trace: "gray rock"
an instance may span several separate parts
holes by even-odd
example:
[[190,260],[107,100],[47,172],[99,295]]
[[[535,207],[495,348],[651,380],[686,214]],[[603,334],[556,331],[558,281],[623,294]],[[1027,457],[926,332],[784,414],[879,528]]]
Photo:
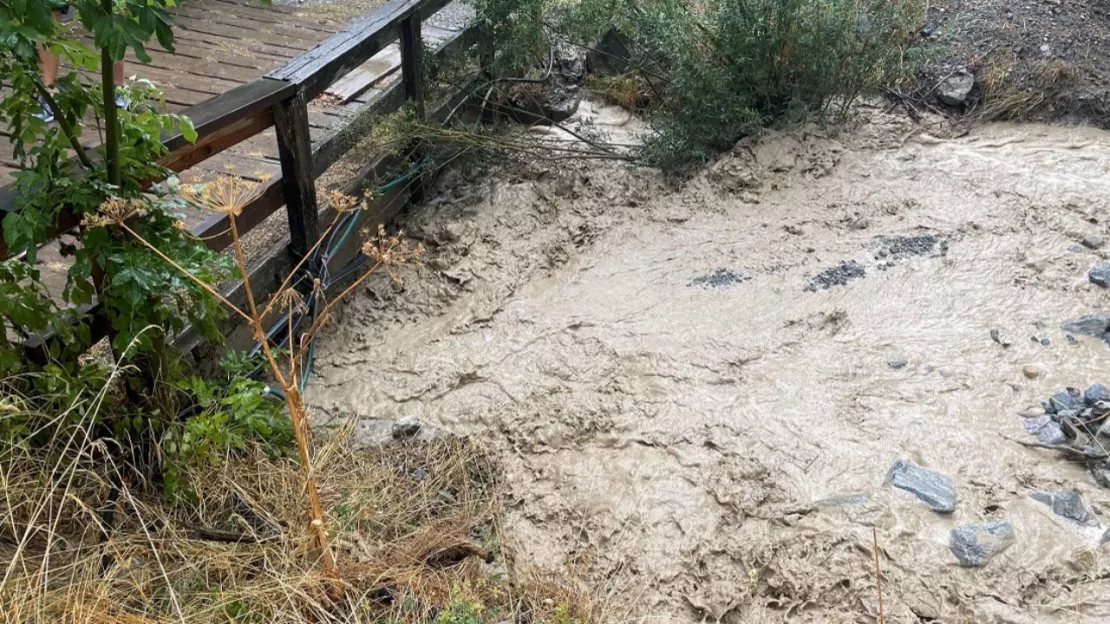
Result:
[[991,339],[1002,347],[1006,348],[1010,347],[1012,343],[1007,340],[1003,339],[998,329],[990,329],[990,335]]
[[1099,338],[1103,338],[1110,328],[1110,312],[1100,312],[1098,313],[1088,314],[1065,321],[1060,327],[1063,331],[1075,334]]
[[1104,488],[1110,488],[1110,461],[1104,461],[1094,463],[1089,465],[1088,469],[1096,483]]
[[350,437],[350,447],[355,450],[362,450],[382,445],[389,442],[392,438],[392,432],[395,425],[394,421],[387,419],[364,418],[358,421]]
[[392,427],[392,437],[395,439],[409,438],[417,435],[421,430],[422,426],[418,418],[414,416],[406,416],[396,421]]
[[1049,413],[1061,414],[1065,412],[1079,412],[1084,406],[1084,401],[1083,396],[1078,389],[1072,388],[1068,388],[1055,394],[1049,399],[1049,405],[1052,409]]
[[959,70],[954,74],[943,80],[937,88],[937,96],[943,103],[952,106],[959,106],[965,103],[975,85],[975,78],[971,73],[966,70]]
[[1094,235],[1085,236],[1081,241],[1082,245],[1090,249],[1096,249],[1100,248],[1104,245],[1105,241],[1102,236]]
[[903,368],[908,365],[908,360],[904,359],[896,359],[894,360],[889,360],[887,363],[889,367],[896,370]]
[[1084,393],[1084,402],[1089,406],[1093,406],[1100,401],[1110,401],[1110,388],[1098,383],[1096,383],[1089,386]]
[[817,501],[816,505],[820,507],[831,507],[866,504],[869,500],[867,495],[858,493],[832,497]]
[[992,521],[961,526],[952,530],[950,538],[950,550],[963,566],[981,566],[986,564],[991,558],[1005,550],[1015,542],[1015,535],[1012,525],[1005,521]]
[[1046,425],[1037,432],[1038,441],[1043,444],[1050,445],[1057,445],[1066,443],[1068,438],[1061,428],[1060,424],[1051,419]]
[[1050,506],[1055,514],[1062,517],[1073,521],[1084,526],[1099,526],[1099,521],[1083,502],[1078,492],[1073,490],[1053,492],[1036,492],[1030,495],[1032,499]]
[[1100,262],[1090,269],[1088,275],[1089,281],[1101,287],[1106,288],[1110,287],[1110,262]]
[[888,473],[887,481],[895,487],[911,493],[938,513],[951,513],[955,510],[956,496],[949,477],[929,470],[908,461],[899,459],[895,461]]
[[1105,531],[1100,539],[1100,545],[1110,542],[1110,529],[1107,529],[1107,531]]

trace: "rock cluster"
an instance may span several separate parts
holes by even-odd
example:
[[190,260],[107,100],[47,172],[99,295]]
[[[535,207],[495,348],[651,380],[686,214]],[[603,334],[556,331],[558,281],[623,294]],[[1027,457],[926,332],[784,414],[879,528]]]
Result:
[[[1042,402],[1043,414],[1025,418],[1023,425],[1028,433],[1036,436],[1040,445],[1059,450],[1068,460],[1085,463],[1096,482],[1110,489],[1110,454],[1106,451],[1110,446],[1110,391],[1107,386],[1097,383],[1088,386],[1083,392],[1076,388],[1067,388]],[[1055,509],[1057,502],[1051,502]]]

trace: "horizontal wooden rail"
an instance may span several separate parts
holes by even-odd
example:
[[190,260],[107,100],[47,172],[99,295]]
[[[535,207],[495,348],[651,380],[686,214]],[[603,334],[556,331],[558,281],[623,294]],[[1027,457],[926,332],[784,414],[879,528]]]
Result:
[[[161,160],[161,164],[174,171],[182,171],[265,130],[273,125],[272,106],[296,92],[295,86],[281,81],[263,78],[233,89],[186,110],[181,113],[191,120],[198,135],[196,142],[188,143],[180,131],[163,135],[162,139],[170,154]],[[65,207],[48,230],[47,236],[49,240],[76,227],[81,217]],[[8,213],[16,209],[17,188],[14,183],[0,188],[0,220]],[[6,259],[9,254],[2,237],[2,220],[0,222],[0,259]]]
[[337,80],[375,55],[400,36],[400,25],[416,15],[421,21],[449,4],[453,0],[391,0],[376,11],[355,20],[331,37],[289,61],[286,65],[269,73],[266,77],[291,83],[303,89],[306,97],[311,100]]

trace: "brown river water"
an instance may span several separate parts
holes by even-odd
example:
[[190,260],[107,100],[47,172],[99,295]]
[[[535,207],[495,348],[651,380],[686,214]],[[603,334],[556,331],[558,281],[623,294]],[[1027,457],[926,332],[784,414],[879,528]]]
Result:
[[[1110,348],[1093,337],[1068,340],[1058,325],[1067,318],[1110,308],[1109,293],[1087,282],[1087,269],[1110,252],[1078,245],[1085,235],[1110,235],[1110,133],[1084,128],[991,124],[954,139],[935,139],[926,128],[865,108],[860,119],[838,133],[809,127],[746,141],[694,179],[675,187],[653,172],[610,161],[523,162],[486,175],[451,171],[401,225],[430,248],[425,267],[405,276],[403,288],[378,280],[355,296],[332,334],[324,338],[307,401],[317,407],[369,419],[415,415],[428,425],[485,439],[504,459],[510,489],[506,529],[523,559],[548,568],[572,566],[637,621],[876,622],[878,613],[872,530],[877,531],[886,622],[1110,622],[1110,545],[1098,545],[1110,515],[1099,515],[1101,528],[1079,526],[1029,498],[1038,490],[1076,489],[1095,512],[1110,511],[1110,491],[1053,451],[1023,447],[1022,412],[1064,387],[1110,381]],[[891,463],[902,457],[949,476],[957,493],[956,513],[942,516],[884,481]],[[952,527],[989,519],[1013,523],[1015,544],[981,567],[962,568],[948,548]],[[641,129],[624,111],[587,103],[584,111],[621,142]],[[842,285],[807,291],[811,276],[853,259],[865,274]],[[888,237],[930,237],[932,249],[901,248]],[[866,502],[818,507],[816,501],[851,494],[866,494]]]

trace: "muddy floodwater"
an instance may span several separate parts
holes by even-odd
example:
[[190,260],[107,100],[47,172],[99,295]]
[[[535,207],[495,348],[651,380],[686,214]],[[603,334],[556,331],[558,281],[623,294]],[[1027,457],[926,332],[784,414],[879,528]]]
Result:
[[[1110,347],[1095,338],[1064,335],[1061,321],[1110,308],[1110,292],[1088,282],[1087,270],[1110,254],[1094,237],[1110,237],[1110,133],[1084,128],[990,125],[949,140],[875,110],[838,134],[812,127],[746,141],[681,186],[621,162],[536,162],[503,167],[482,176],[452,171],[402,225],[430,248],[426,265],[393,287],[383,278],[356,295],[323,343],[307,400],[319,409],[373,420],[417,416],[428,425],[486,440],[503,458],[510,486],[507,528],[524,560],[550,568],[572,566],[640,621],[877,622],[873,528],[877,536],[886,622],[1110,622],[1110,545],[1099,546],[1110,516],[1110,491],[1099,487],[1084,468],[1051,451],[1024,447],[1023,414],[1063,387],[1110,381]],[[949,548],[953,528],[992,520],[1010,523],[1013,543],[979,567],[963,567]],[[899,458],[950,478],[956,511],[940,514],[906,491],[883,484]],[[1032,494],[1076,489],[1096,518],[1086,525],[1061,517]],[[587,103],[585,112],[622,142],[639,129],[624,111]]]

